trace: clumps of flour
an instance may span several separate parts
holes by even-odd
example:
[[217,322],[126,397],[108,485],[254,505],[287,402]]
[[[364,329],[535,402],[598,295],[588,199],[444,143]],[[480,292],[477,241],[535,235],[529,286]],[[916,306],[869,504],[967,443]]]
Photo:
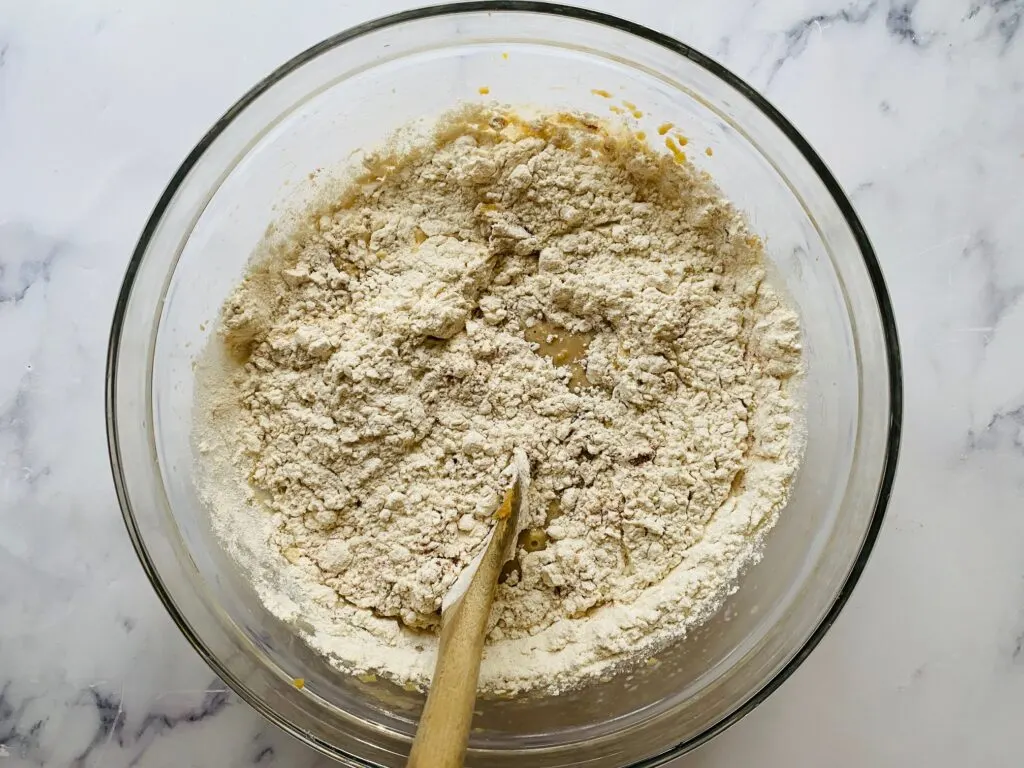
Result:
[[[567,688],[676,639],[716,610],[785,504],[801,455],[796,378],[801,369],[800,327],[795,313],[765,280],[763,245],[705,175],[588,116],[560,114],[525,120],[508,109],[476,107],[447,118],[431,143],[409,153],[375,155],[338,205],[320,212],[254,269],[224,306],[221,340],[210,347],[197,401],[202,484],[217,529],[272,611],[302,628],[308,642],[346,669],[422,685],[429,677],[442,597],[482,546],[503,488],[503,471],[515,449],[526,451],[532,467],[530,546],[522,546],[498,591],[480,685],[495,692]],[[589,342],[580,362],[584,385],[526,339],[537,324]],[[242,363],[217,365],[225,347]]]

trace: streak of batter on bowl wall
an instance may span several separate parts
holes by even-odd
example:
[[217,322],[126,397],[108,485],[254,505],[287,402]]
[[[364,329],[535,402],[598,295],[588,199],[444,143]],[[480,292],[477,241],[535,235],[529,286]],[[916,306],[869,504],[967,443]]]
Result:
[[221,540],[270,608],[340,669],[421,689],[429,683],[442,598],[485,541],[512,450],[524,449],[533,465],[526,529],[498,587],[479,680],[482,693],[496,695],[571,689],[647,658],[714,614],[760,550],[788,497],[803,451],[802,357],[798,316],[766,275],[764,245],[706,175],[680,153],[658,153],[624,124],[574,112],[531,115],[500,105],[462,107],[441,119],[427,141],[375,150],[343,190],[270,233],[241,284],[224,305],[220,329],[198,363],[195,426],[199,486]]

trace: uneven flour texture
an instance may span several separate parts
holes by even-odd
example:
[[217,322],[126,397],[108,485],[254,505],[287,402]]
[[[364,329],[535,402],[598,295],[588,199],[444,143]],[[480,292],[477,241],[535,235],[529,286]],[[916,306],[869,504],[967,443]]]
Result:
[[720,606],[784,505],[802,455],[799,318],[765,279],[764,246],[703,172],[655,152],[625,130],[584,115],[551,114],[529,119],[494,106],[468,108],[443,120],[432,140],[412,150],[374,154],[345,194],[270,245],[223,308],[222,329],[199,365],[196,424],[200,485],[217,531],[269,607],[340,668],[422,686],[430,679],[442,597],[484,542],[513,449],[524,449],[532,468],[528,528],[498,590],[480,687],[494,693],[566,689],[650,654],[706,619]]

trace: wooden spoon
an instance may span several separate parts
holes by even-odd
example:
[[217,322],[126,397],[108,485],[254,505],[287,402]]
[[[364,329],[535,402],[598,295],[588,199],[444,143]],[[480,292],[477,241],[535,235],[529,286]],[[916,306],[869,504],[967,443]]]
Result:
[[529,468],[524,456],[516,456],[512,464],[514,476],[512,484],[495,514],[495,523],[486,548],[463,572],[445,597],[442,606],[441,629],[437,659],[430,689],[408,760],[407,768],[458,768],[463,765],[472,719],[483,645],[489,616],[501,569],[514,552],[528,479]]

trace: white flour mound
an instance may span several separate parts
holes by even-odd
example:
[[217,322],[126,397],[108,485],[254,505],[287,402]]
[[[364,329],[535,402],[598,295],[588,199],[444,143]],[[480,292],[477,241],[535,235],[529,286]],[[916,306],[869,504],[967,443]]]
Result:
[[[480,687],[498,693],[574,687],[619,664],[643,658],[706,619],[718,608],[783,508],[801,457],[799,318],[765,280],[763,245],[705,175],[586,115],[546,115],[527,122],[508,109],[475,107],[447,118],[431,143],[406,154],[376,154],[340,203],[315,215],[254,269],[224,306],[221,337],[210,344],[198,379],[196,438],[200,456],[199,484],[224,544],[254,582],[266,605],[341,668],[423,686],[430,678],[442,597],[484,542],[513,449],[523,449],[531,462],[530,529],[497,594]],[[574,338],[586,353],[575,365],[541,355],[529,332],[540,327]]]

